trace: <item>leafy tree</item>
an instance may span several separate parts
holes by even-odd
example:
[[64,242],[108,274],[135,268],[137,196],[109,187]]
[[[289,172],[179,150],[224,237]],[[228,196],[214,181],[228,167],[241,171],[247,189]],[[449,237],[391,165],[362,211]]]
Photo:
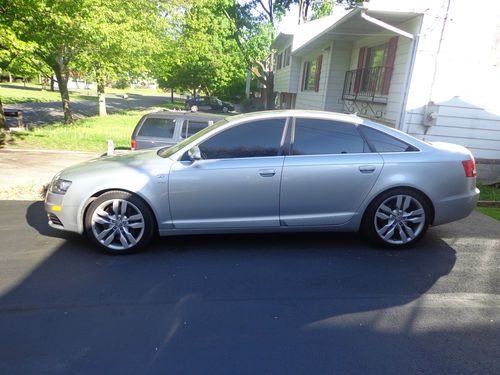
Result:
[[194,96],[199,89],[210,95],[224,93],[236,82],[244,80],[245,72],[245,61],[232,36],[233,32],[231,24],[222,11],[221,0],[199,0],[188,3],[184,3],[182,17],[172,26],[168,35],[164,38],[161,50],[158,55],[158,66],[155,73],[161,80],[163,85],[190,90]]
[[152,53],[157,47],[157,36],[161,29],[163,16],[160,10],[165,10],[161,5],[149,0],[136,0],[128,2],[121,0],[108,0],[104,2],[94,2],[89,4],[89,11],[93,14],[92,18],[85,19],[87,29],[92,31],[88,33],[88,40],[81,52],[75,58],[74,64],[78,69],[87,73],[87,77],[91,77],[96,81],[99,100],[99,115],[106,116],[105,88],[107,81],[125,76],[142,76],[151,64],[150,60]]

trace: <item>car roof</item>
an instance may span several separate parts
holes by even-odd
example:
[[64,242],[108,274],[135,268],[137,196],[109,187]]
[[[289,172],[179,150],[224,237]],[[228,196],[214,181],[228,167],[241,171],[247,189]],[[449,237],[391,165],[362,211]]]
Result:
[[144,117],[165,118],[169,118],[171,119],[176,118],[184,118],[190,120],[209,120],[218,121],[228,116],[222,115],[206,113],[201,113],[186,111],[161,111],[159,112],[153,112],[145,115]]
[[363,119],[355,115],[332,112],[309,110],[287,109],[285,110],[274,110],[254,112],[232,116],[231,115],[230,121],[244,121],[254,119],[260,119],[280,117],[305,117],[323,119],[335,120],[347,122],[354,124],[359,124],[363,122]]

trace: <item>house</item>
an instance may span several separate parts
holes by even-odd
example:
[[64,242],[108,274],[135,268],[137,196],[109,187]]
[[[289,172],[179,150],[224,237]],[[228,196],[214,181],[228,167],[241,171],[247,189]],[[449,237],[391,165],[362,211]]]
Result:
[[279,106],[285,108],[315,109],[351,113],[376,120],[427,141],[440,141],[461,144],[470,149],[477,160],[480,177],[485,180],[498,179],[500,175],[500,96],[497,91],[500,84],[500,0],[487,0],[475,5],[468,1],[450,0],[372,0],[360,7],[301,25],[293,33],[279,33],[272,45],[275,52],[275,89]]

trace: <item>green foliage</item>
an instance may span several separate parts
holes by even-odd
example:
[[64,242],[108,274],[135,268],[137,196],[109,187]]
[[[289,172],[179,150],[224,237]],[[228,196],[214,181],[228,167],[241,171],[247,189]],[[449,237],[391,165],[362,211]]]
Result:
[[315,2],[313,3],[312,8],[312,15],[311,20],[313,20],[318,19],[322,17],[331,15],[333,11],[334,6],[336,2],[335,0],[320,0],[322,1]]
[[223,13],[225,0],[198,0],[191,3],[185,4],[183,18],[170,31],[169,35],[164,38],[161,49],[158,53],[156,60],[158,64],[156,74],[161,80],[162,87],[173,87],[191,91],[203,90],[208,94],[227,96],[236,81],[244,81],[246,68],[245,61],[233,37],[233,32],[230,22]]

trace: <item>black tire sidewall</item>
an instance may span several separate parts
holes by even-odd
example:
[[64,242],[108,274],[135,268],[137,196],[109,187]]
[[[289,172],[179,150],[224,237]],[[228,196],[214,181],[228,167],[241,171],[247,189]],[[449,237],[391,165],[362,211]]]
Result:
[[[128,254],[136,252],[144,248],[151,240],[155,232],[155,221],[154,216],[149,207],[142,198],[134,194],[122,191],[110,191],[101,195],[92,202],[86,212],[84,219],[84,228],[86,236],[97,246],[102,250],[109,254]],[[96,239],[92,230],[91,219],[96,208],[104,202],[114,199],[122,199],[135,205],[140,211],[144,218],[144,232],[141,238],[136,245],[131,248],[124,250],[116,250],[107,248]]]
[[[368,207],[365,213],[362,224],[362,231],[371,241],[383,247],[395,249],[402,249],[410,247],[417,243],[425,234],[430,224],[430,220],[431,210],[427,201],[423,194],[420,193],[411,189],[401,188],[392,189],[381,194],[372,201]],[[381,203],[390,197],[396,195],[408,195],[417,200],[423,207],[425,214],[425,223],[421,233],[408,243],[402,244],[393,244],[386,242],[377,234],[374,222],[376,212]]]

